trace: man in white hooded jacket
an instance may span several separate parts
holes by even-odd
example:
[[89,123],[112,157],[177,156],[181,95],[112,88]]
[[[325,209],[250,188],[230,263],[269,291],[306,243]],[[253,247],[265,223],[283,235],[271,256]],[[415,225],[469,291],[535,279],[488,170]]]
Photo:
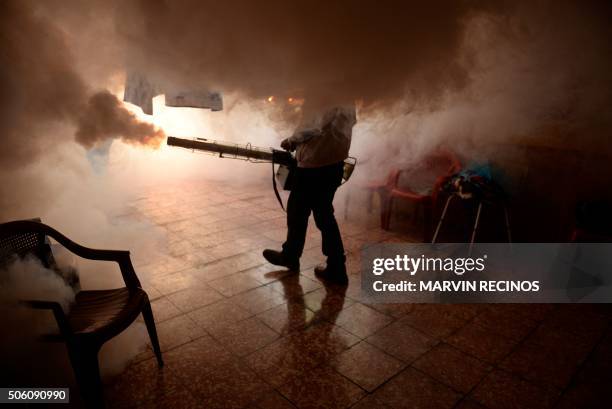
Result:
[[312,211],[316,225],[322,233],[322,250],[327,259],[326,265],[315,267],[315,275],[327,281],[344,285],[349,282],[346,274],[344,249],[340,232],[334,215],[333,200],[336,190],[341,184],[343,173],[344,160],[348,157],[353,127],[356,122],[355,105],[351,106],[336,106],[322,110],[310,116],[305,112],[305,119],[292,136],[282,141],[281,148],[290,151],[296,151],[297,166],[293,187],[290,193],[287,205],[287,238],[280,251],[265,249],[263,255],[270,263],[286,267],[293,271],[299,271],[299,261],[304,247],[309,216]]

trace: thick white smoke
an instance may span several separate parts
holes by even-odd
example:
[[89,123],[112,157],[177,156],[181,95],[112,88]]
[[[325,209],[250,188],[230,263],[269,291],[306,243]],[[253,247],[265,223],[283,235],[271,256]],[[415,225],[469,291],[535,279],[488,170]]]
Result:
[[45,269],[40,263],[33,259],[27,259],[12,263],[0,277],[0,325],[3,329],[3,334],[0,338],[0,359],[3,368],[1,378],[5,386],[13,382],[33,380],[44,381],[44,374],[48,368],[59,365],[61,372],[65,367],[61,359],[45,359],[50,350],[37,339],[44,334],[57,334],[58,330],[52,314],[33,310],[21,305],[20,300],[42,300],[55,301],[61,304],[65,311],[68,311],[74,299],[74,292],[57,274],[50,270]]
[[[46,341],[43,337],[59,335],[59,328],[52,313],[47,310],[35,310],[24,305],[22,301],[34,300],[58,302],[67,315],[75,298],[75,292],[57,273],[42,266],[37,259],[29,257],[22,260],[16,260],[4,269],[0,278],[0,325],[3,329],[3,334],[0,338],[0,360],[3,364],[3,372],[1,378],[4,385],[15,384],[48,386],[53,385],[64,386],[74,378],[65,346],[62,342]],[[136,322],[121,334],[103,346],[99,356],[102,376],[107,377],[121,372],[133,357],[144,351],[148,337],[143,323]],[[65,268],[66,257],[60,251],[58,259],[60,265]],[[97,274],[105,274],[109,272],[98,269]]]

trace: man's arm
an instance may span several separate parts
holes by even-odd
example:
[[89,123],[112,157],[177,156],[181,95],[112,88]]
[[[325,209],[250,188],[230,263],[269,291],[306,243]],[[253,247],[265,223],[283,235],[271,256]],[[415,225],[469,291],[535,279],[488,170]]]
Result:
[[295,150],[297,146],[304,143],[317,136],[321,135],[321,130],[317,128],[312,128],[308,129],[303,129],[295,132],[291,137],[287,138],[281,142],[281,147],[286,150],[291,151]]

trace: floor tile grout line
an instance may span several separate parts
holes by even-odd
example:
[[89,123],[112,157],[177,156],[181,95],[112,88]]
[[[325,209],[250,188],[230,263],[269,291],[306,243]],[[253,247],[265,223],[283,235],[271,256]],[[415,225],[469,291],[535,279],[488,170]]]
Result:
[[[547,318],[544,318],[537,323],[539,324],[533,327],[523,338],[513,346],[511,350],[498,360],[498,362],[492,363],[482,360],[482,359],[460,349],[460,351],[492,367],[492,370],[488,371],[486,375],[481,379],[479,383],[474,386],[470,392],[470,394],[479,386],[480,386],[485,379],[492,373],[496,371],[500,371],[538,388],[553,392],[559,392],[557,399],[557,402],[561,397],[563,389],[561,389],[555,386],[532,381],[532,380],[526,378],[521,374],[508,370],[500,366],[499,365],[513,353],[518,350],[520,346],[524,344],[527,340],[544,322]],[[488,330],[477,323],[474,325],[478,325],[481,329]],[[469,397],[470,395],[465,395]]]
[[612,322],[608,318],[608,324],[606,328],[602,333],[599,338],[597,342],[584,359],[577,367],[574,371],[569,381],[563,389],[554,403],[553,406],[554,407],[559,404],[563,397],[575,382],[577,377],[582,369],[587,363],[594,354],[597,349],[603,342],[608,335],[608,331],[612,331]]

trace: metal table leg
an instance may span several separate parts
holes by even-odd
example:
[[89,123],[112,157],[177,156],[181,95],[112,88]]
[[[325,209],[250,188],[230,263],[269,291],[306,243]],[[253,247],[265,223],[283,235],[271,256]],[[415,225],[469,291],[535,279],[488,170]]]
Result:
[[469,253],[471,256],[472,249],[475,239],[478,226],[480,218],[483,203],[484,202],[480,201],[478,207],[475,221],[471,237],[469,248]]
[[510,243],[512,243],[511,232],[508,210],[505,204],[504,206],[504,211],[506,227],[507,235],[509,244]]
[[432,244],[436,242],[442,224],[444,220],[451,200],[454,196],[455,195],[450,195],[446,201],[444,208],[434,234],[431,242]]

